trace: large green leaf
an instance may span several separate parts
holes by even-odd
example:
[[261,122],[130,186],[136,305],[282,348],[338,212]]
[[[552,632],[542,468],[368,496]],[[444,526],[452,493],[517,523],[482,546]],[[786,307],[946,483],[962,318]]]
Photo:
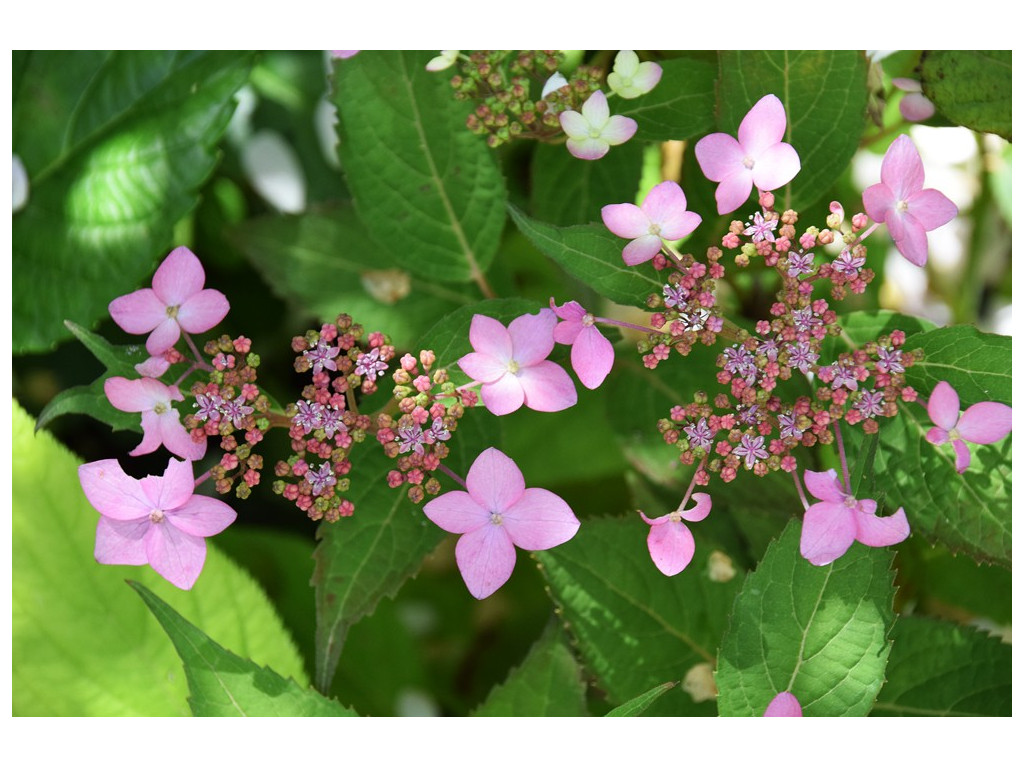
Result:
[[233,94],[246,82],[251,56],[243,53],[155,52],[150,51],[89,53],[43,51],[30,53],[13,104],[13,149],[24,161],[30,180],[29,204],[13,218],[13,345],[16,352],[45,350],[67,335],[62,323],[67,318],[90,327],[101,317],[111,299],[136,289],[171,246],[172,228],[196,203],[196,191],[213,170],[217,157],[215,149],[234,108]]
[[801,208],[816,201],[846,168],[857,148],[864,129],[867,99],[867,60],[862,51],[818,50],[814,51],[736,51],[720,53],[721,75],[718,88],[719,130],[735,135],[740,122],[753,105],[767,94],[776,94],[786,109],[787,127],[784,139],[796,149],[801,161],[801,171],[786,189],[776,190],[777,204],[780,208]]
[[937,382],[945,380],[950,383],[959,395],[962,409],[980,401],[996,401],[1010,404],[1012,400],[1012,375],[1011,370],[1012,342],[1010,337],[981,332],[971,325],[959,325],[929,331],[908,336],[904,348],[908,350],[923,349],[924,360],[908,369],[906,375],[908,381],[926,401]]
[[935,104],[938,111],[953,122],[976,131],[985,131],[995,133],[1008,140],[1012,139],[1012,51],[923,51],[919,69],[923,92]]
[[[588,519],[573,540],[561,546],[534,554],[573,637],[585,666],[597,677],[611,704],[621,704],[665,682],[682,680],[690,669],[699,664],[713,664],[717,644],[725,628],[727,613],[739,586],[737,579],[726,582],[712,581],[703,565],[709,553],[701,544],[699,525],[693,528],[699,544],[694,562],[682,573],[669,579],[657,570],[646,551],[647,527],[638,516],[628,519]],[[685,694],[663,696],[651,711],[660,714],[714,715],[714,705],[708,702],[697,703]]]
[[93,556],[97,514],[84,498],[76,475],[79,461],[44,431],[34,434],[32,418],[15,404],[13,415],[12,663],[13,713],[30,716],[126,716],[187,714],[187,687],[177,655],[142,603],[124,586],[126,577],[144,583],[178,611],[239,652],[305,684],[302,662],[273,608],[251,578],[211,545],[202,575],[191,592],[179,591],[147,567],[97,565]]
[[339,111],[339,156],[358,212],[378,246],[389,252],[400,265],[419,276],[439,280],[480,282],[496,252],[505,219],[505,188],[495,160],[482,138],[469,132],[465,125],[470,105],[454,100],[447,78],[425,71],[429,52],[363,52],[354,58],[335,62],[331,97]]
[[869,712],[883,681],[890,644],[886,637],[893,622],[893,574],[889,569],[893,553],[884,549],[869,549],[857,543],[835,563],[820,567],[811,565],[799,553],[801,523],[794,520],[767,552],[756,570],[749,575],[736,601],[718,656],[717,681],[719,713],[724,716],[760,716],[777,693],[788,690],[800,701],[806,716],[863,716]]
[[644,712],[659,698],[678,684],[673,681],[664,683],[630,700],[606,713],[605,717],[623,717],[638,716]]
[[504,683],[494,688],[483,703],[472,714],[478,716],[584,716],[588,714],[585,699],[585,684],[581,678],[581,670],[557,625],[551,623],[531,649],[527,657],[520,666],[512,670]]
[[1010,716],[1012,712],[1011,646],[972,628],[920,617],[907,616],[899,618],[892,632],[893,645],[886,673],[887,680],[872,711],[871,715],[908,716]]
[[639,125],[633,141],[687,140],[714,130],[716,65],[709,60],[688,57],[662,61],[663,76],[657,86],[650,92],[631,101],[612,101],[612,111],[635,119]]
[[190,693],[189,704],[194,716],[356,716],[353,712],[290,679],[286,679],[269,667],[262,667],[227,650],[212,640],[144,586],[136,582],[128,582],[138,593],[169,636],[183,663]]

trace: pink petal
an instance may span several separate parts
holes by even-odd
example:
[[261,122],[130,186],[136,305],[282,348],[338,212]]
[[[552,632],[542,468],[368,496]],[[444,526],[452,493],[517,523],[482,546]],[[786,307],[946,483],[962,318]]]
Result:
[[958,212],[957,206],[939,191],[932,189],[925,189],[909,197],[908,203],[908,211],[923,227],[927,231],[933,230],[947,223],[957,216]]
[[188,299],[202,290],[205,282],[205,273],[199,260],[187,247],[177,247],[167,256],[156,271],[152,282],[153,290],[165,307],[173,307],[181,305]]
[[187,299],[180,305],[176,318],[182,329],[189,333],[202,333],[213,328],[223,320],[230,308],[227,298],[219,291],[212,289],[205,289]]
[[155,379],[149,378],[130,380],[123,377],[112,377],[104,382],[104,392],[107,398],[116,409],[126,412],[141,412],[153,410],[160,403],[166,404],[173,400],[182,402],[184,398],[176,387],[172,388]]
[[151,356],[161,355],[175,345],[180,337],[180,327],[175,319],[167,317],[163,322],[156,326],[146,341],[146,348]]
[[467,490],[472,499],[487,513],[503,513],[523,496],[525,485],[523,475],[513,460],[496,448],[487,448],[475,459],[466,477]]
[[742,169],[721,182],[717,188],[715,195],[719,214],[727,214],[737,209],[747,201],[753,187],[752,175],[750,171]]
[[769,148],[758,156],[752,172],[753,183],[759,190],[768,191],[780,188],[791,181],[797,174],[801,167],[799,158],[795,149],[789,143],[779,143]]
[[648,550],[653,561],[659,570],[667,576],[673,576],[684,570],[691,561],[695,550],[695,544],[692,534],[684,523],[670,521],[659,525],[652,525],[647,538]]
[[151,524],[145,540],[148,562],[153,569],[171,583],[184,590],[189,590],[198,578],[205,561],[207,546],[204,538],[190,535],[179,530],[165,521],[158,524]]
[[715,133],[704,137],[697,142],[694,151],[699,165],[705,177],[712,181],[720,182],[742,169],[745,156],[744,150],[736,139],[726,133]]
[[135,365],[135,371],[144,377],[155,378],[162,376],[170,368],[170,363],[163,355],[149,357],[145,362]]
[[145,536],[151,525],[148,516],[132,521],[112,519],[101,515],[97,524],[94,554],[96,561],[102,564],[119,565],[144,565],[148,563],[146,551]]
[[176,409],[172,409],[158,416],[159,432],[161,441],[168,451],[181,458],[196,461],[204,458],[207,448],[206,440],[200,442],[194,441],[188,431],[180,421],[180,417]]
[[837,474],[833,468],[823,472],[817,472],[806,470],[804,474],[804,482],[809,493],[821,501],[833,503],[841,503],[845,500],[846,496],[840,484]]
[[898,237],[894,232],[891,224],[900,218],[895,212],[891,212],[886,220],[892,234],[896,246],[899,251],[908,261],[917,266],[923,266],[927,261],[928,244],[926,232],[923,226],[918,222],[914,216],[908,214],[902,217],[903,231]]
[[514,412],[523,405],[525,397],[523,387],[518,377],[509,372],[492,382],[481,384],[481,394],[485,407],[494,414],[499,416]]
[[554,347],[553,331],[558,322],[557,316],[550,308],[543,308],[536,314],[528,314],[515,318],[509,325],[508,332],[512,342],[513,358],[521,368],[531,366],[543,360],[550,354]]
[[934,427],[929,429],[924,438],[929,442],[936,445],[941,445],[949,441],[948,432],[938,427]]
[[641,95],[649,92],[659,83],[663,73],[662,67],[655,62],[648,61],[640,64],[636,72],[631,79],[633,88],[640,91]]
[[138,480],[127,475],[116,460],[108,459],[82,465],[77,469],[83,492],[92,506],[103,515],[119,520],[136,520],[144,517],[148,519],[152,506],[145,494]]
[[560,319],[567,321],[581,321],[587,313],[585,309],[576,301],[572,300],[561,305],[556,306],[552,297],[551,301],[551,308]]
[[887,212],[894,209],[897,201],[889,187],[881,183],[866,188],[862,196],[862,200],[865,212],[874,221],[878,223],[884,223]]
[[445,493],[431,500],[424,505],[423,510],[426,516],[438,526],[449,533],[464,534],[476,529],[490,522],[490,512],[482,507],[466,491],[456,490]]
[[624,263],[630,266],[635,266],[650,260],[661,250],[662,245],[662,241],[661,237],[654,235],[647,235],[636,239],[629,243],[623,250],[622,254]]
[[763,716],[766,717],[802,717],[802,708],[799,702],[793,694],[786,692],[781,692],[775,696],[766,709]]
[[495,381],[508,374],[508,360],[503,361],[488,354],[473,352],[464,356],[457,361],[459,366],[466,375],[477,381],[487,383]]
[[595,91],[582,106],[581,111],[589,126],[597,128],[603,127],[609,120],[610,112],[606,96],[600,91]]
[[800,549],[802,555],[814,565],[822,566],[833,562],[847,551],[855,539],[857,528],[853,517],[854,513],[850,508],[838,503],[821,502],[813,505],[806,511],[802,525]]
[[609,145],[607,141],[593,138],[577,139],[570,138],[567,142],[567,148],[572,155],[580,159],[589,160],[597,160],[604,156],[609,150]]
[[471,322],[469,337],[470,343],[475,352],[485,354],[504,362],[511,360],[512,356],[512,341],[508,331],[499,321],[484,315],[475,314]]
[[570,345],[574,343],[576,338],[582,330],[583,326],[581,322],[576,320],[566,320],[559,323],[553,331],[554,340],[558,343],[566,345]]
[[142,413],[141,422],[141,426],[143,430],[143,436],[142,440],[136,448],[128,453],[132,456],[139,456],[148,454],[158,450],[163,443],[163,438],[160,421],[160,416],[153,411],[147,411]]
[[524,404],[533,410],[545,412],[561,411],[576,404],[577,394],[571,379],[564,369],[552,361],[543,361],[535,365],[520,370],[517,378],[524,394]]
[[669,240],[677,240],[693,232],[701,222],[702,218],[697,214],[693,212],[682,210],[677,210],[663,222],[660,233],[663,238]]
[[477,599],[483,599],[492,594],[506,582],[511,575],[514,568],[516,557],[514,546],[503,526],[489,523],[462,536],[456,546],[456,561],[462,576],[470,593]]
[[115,299],[108,306],[108,310],[117,325],[127,332],[134,334],[141,334],[150,332],[167,319],[166,306],[161,302],[152,289],[142,289]]
[[948,382],[940,381],[933,390],[930,396],[927,408],[928,416],[935,425],[947,432],[956,427],[960,416],[959,398],[956,392]]
[[1008,406],[994,402],[981,402],[967,408],[957,423],[957,430],[964,440],[977,444],[989,444],[1002,439],[1008,435],[1012,427],[1012,409]]
[[907,135],[903,134],[896,138],[888,149],[883,160],[881,170],[881,181],[891,189],[896,200],[905,200],[923,188],[924,178],[924,169],[919,153],[912,141]]
[[529,488],[524,491],[520,499],[506,509],[502,516],[502,523],[513,544],[525,550],[534,551],[545,550],[560,545],[573,538],[581,524],[566,502],[554,493],[542,488]]
[[582,329],[572,347],[571,354],[571,365],[582,383],[589,389],[595,389],[600,386],[612,368],[614,361],[614,352],[611,342],[601,334],[597,328],[591,325]]
[[616,146],[624,143],[634,136],[637,130],[638,126],[637,122],[631,118],[619,115],[615,115],[609,119],[601,134],[601,138],[611,145]]
[[899,104],[899,110],[904,119],[911,122],[918,122],[926,120],[932,117],[936,111],[934,103],[921,93],[908,93],[901,100]]
[[217,534],[224,530],[236,520],[237,516],[236,512],[226,503],[217,499],[201,495],[193,495],[184,505],[168,513],[165,519],[182,532],[195,536],[205,537]]
[[922,90],[921,82],[910,78],[897,77],[892,79],[892,85],[903,91],[914,93],[920,93]]
[[588,136],[590,127],[588,122],[580,113],[573,110],[567,110],[559,113],[559,121],[564,132],[572,139],[582,139]]
[[650,217],[639,207],[630,203],[605,205],[602,209],[602,220],[607,228],[614,234],[620,237],[631,239],[649,234],[651,223]]
[[904,511],[901,506],[893,515],[886,517],[879,517],[874,514],[859,512],[854,515],[857,528],[856,539],[867,546],[876,547],[883,547],[893,545],[903,541],[910,535],[910,528]]
[[148,476],[139,481],[143,489],[156,508],[165,511],[174,510],[187,503],[194,493],[194,474],[191,462],[174,459],[169,459],[167,467],[162,476]]
[[962,440],[957,439],[952,441],[952,445],[954,449],[956,459],[955,464],[956,471],[960,474],[963,474],[969,466],[971,459],[970,450],[967,444]]
[[738,130],[738,139],[745,155],[757,158],[768,148],[782,141],[786,128],[786,113],[781,101],[772,93],[761,98],[751,109],[743,119]]
[[712,507],[712,501],[709,494],[698,492],[691,495],[692,500],[696,502],[695,506],[688,510],[683,510],[680,515],[685,519],[691,522],[697,522],[705,519],[708,515]]

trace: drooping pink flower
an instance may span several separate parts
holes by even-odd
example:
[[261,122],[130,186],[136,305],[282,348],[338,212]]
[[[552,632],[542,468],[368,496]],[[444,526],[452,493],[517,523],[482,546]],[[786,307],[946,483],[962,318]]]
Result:
[[779,692],[769,704],[763,715],[765,717],[803,717],[801,705],[795,696],[788,692]]
[[736,210],[747,200],[754,186],[761,191],[770,191],[783,186],[793,179],[800,169],[800,161],[794,147],[782,141],[786,130],[786,114],[782,103],[775,95],[769,94],[760,99],[743,118],[738,130],[738,140],[725,133],[714,133],[703,138],[695,145],[695,154],[702,171],[708,179],[719,183],[716,193],[718,212],[724,214]]
[[622,144],[631,138],[637,130],[636,120],[619,115],[610,115],[606,96],[600,91],[595,91],[583,105],[580,112],[565,110],[559,114],[559,120],[562,128],[568,137],[567,146],[571,154],[580,159],[595,160],[605,156],[611,146]]
[[154,275],[151,289],[141,289],[112,301],[108,309],[115,322],[126,332],[134,334],[150,333],[146,343],[147,352],[154,356],[161,354],[176,345],[182,330],[191,333],[202,333],[216,326],[227,314],[229,307],[226,297],[218,290],[204,289],[205,273],[199,260],[187,247],[177,247],[167,256]]
[[194,442],[181,422],[179,414],[172,401],[182,402],[184,398],[177,386],[167,386],[156,379],[148,378],[132,380],[121,377],[113,377],[104,381],[104,391],[111,404],[120,411],[141,413],[141,425],[144,432],[142,442],[128,455],[137,456],[154,452],[162,445],[181,458],[195,460],[202,459],[206,451],[206,442]]
[[910,534],[909,524],[902,507],[889,517],[877,517],[877,503],[870,499],[858,500],[844,490],[834,468],[823,472],[805,471],[804,482],[809,492],[820,501],[810,506],[804,515],[800,546],[801,555],[814,565],[826,565],[843,556],[856,539],[866,546],[877,547],[889,546],[905,540]]
[[936,426],[927,432],[926,439],[937,446],[951,441],[956,457],[956,468],[958,473],[964,473],[970,463],[970,451],[965,441],[977,444],[988,444],[999,441],[1008,435],[1012,427],[1012,408],[1003,404],[989,401],[974,404],[961,414],[958,394],[948,382],[942,381],[936,385],[929,399],[927,411],[930,418]]
[[151,565],[156,572],[181,589],[190,590],[204,566],[206,551],[205,538],[221,532],[236,519],[236,513],[225,502],[208,497],[194,494],[194,480],[191,462],[171,459],[163,476],[148,476],[140,480],[127,475],[115,459],[92,462],[79,467],[80,483],[88,500],[101,516],[97,526],[95,556],[99,563],[118,565]]
[[446,531],[462,535],[456,546],[456,562],[469,591],[477,600],[488,597],[507,581],[513,571],[516,558],[515,547],[531,551],[546,550],[571,540],[581,524],[564,500],[552,492],[539,488],[526,488],[522,473],[510,458],[496,448],[488,448],[475,459],[466,477],[466,491],[450,491],[426,503],[423,511],[430,520]]
[[920,156],[912,140],[905,134],[895,138],[884,156],[881,169],[881,182],[867,188],[863,194],[864,211],[876,222],[886,224],[900,253],[916,266],[923,266],[927,261],[927,233],[951,221],[958,213],[958,207],[942,193],[934,189],[924,189],[924,170]]
[[923,94],[921,82],[908,78],[893,78],[893,85],[907,94],[899,102],[899,110],[904,119],[911,122],[918,122],[926,120],[932,117],[936,110],[934,103]]
[[692,534],[683,521],[696,522],[703,520],[709,514],[712,504],[710,495],[703,493],[694,493],[692,497],[696,504],[693,508],[686,510],[678,509],[665,515],[652,519],[640,512],[642,518],[651,527],[647,539],[648,549],[653,561],[660,571],[667,576],[673,576],[685,569],[692,559],[695,549],[695,542]]
[[602,209],[602,219],[606,227],[615,235],[632,240],[623,251],[623,260],[628,265],[632,266],[651,260],[661,249],[663,240],[677,240],[691,233],[702,221],[698,214],[686,210],[687,202],[683,191],[675,181],[666,181],[658,184],[648,193],[641,206],[628,203],[606,205]]
[[663,71],[659,64],[649,61],[641,63],[636,53],[631,50],[621,50],[616,56],[614,61],[613,70],[607,77],[607,83],[610,89],[619,96],[626,99],[633,99],[650,92],[661,79]]
[[600,386],[610,371],[614,362],[614,351],[611,343],[594,325],[594,316],[587,312],[577,301],[571,301],[557,307],[552,297],[551,308],[562,321],[554,328],[553,335],[556,342],[571,345],[571,362],[574,370],[582,383],[589,389],[595,389]]
[[524,405],[538,411],[559,411],[575,405],[577,397],[571,378],[559,365],[546,359],[554,347],[553,331],[559,319],[551,309],[545,308],[538,313],[523,315],[513,320],[506,329],[498,320],[482,315],[473,315],[469,337],[474,351],[460,358],[458,364],[466,374],[481,383],[481,395],[485,406],[496,415],[509,414]]

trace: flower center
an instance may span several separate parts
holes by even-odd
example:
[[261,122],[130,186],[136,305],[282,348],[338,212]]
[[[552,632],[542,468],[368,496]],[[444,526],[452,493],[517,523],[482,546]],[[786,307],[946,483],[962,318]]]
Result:
[[751,156],[747,156],[743,159],[742,163],[745,168],[749,170],[752,170],[755,164],[754,160]]
[[949,441],[952,441],[962,439],[958,429],[954,428],[950,430],[947,434]]
[[179,308],[178,304],[175,306],[170,306],[166,307],[166,315],[170,318],[176,318]]
[[680,510],[676,510],[669,513],[669,518],[670,522],[678,523],[682,521],[682,516]]
[[581,320],[581,324],[585,327],[589,327],[595,325],[595,319],[592,313],[586,313]]
[[905,213],[909,210],[909,205],[907,200],[901,200],[896,203],[895,208],[897,212],[901,213]]
[[857,507],[857,500],[853,495],[849,495],[844,497],[844,501],[843,502],[846,507],[853,508]]
[[511,359],[507,365],[507,369],[509,373],[513,374],[517,374],[520,367],[517,361]]
[[164,413],[168,411],[168,405],[165,403],[157,403],[153,409],[154,413],[159,415]]
[[503,524],[502,514],[496,512],[492,512],[490,516],[490,521],[493,525],[497,525],[499,526]]
[[158,509],[154,509],[149,516],[151,523],[158,524],[163,523],[165,518],[163,510]]

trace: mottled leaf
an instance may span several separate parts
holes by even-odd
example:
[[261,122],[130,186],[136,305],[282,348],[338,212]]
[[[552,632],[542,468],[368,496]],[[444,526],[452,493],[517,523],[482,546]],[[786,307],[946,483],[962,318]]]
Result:
[[977,131],[985,131],[997,134],[1008,140],[1012,139],[1012,51],[923,51],[919,69],[923,92],[950,121]]

